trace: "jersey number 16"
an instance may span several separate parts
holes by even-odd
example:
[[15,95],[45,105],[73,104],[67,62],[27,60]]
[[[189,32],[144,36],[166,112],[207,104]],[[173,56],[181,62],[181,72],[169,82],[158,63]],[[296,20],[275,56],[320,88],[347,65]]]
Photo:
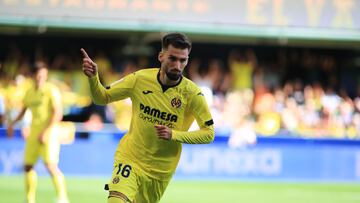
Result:
[[126,178],[128,178],[130,175],[132,168],[130,165],[124,165],[124,167],[122,163],[121,162],[118,166],[118,170],[116,174],[122,173],[121,174],[122,176]]

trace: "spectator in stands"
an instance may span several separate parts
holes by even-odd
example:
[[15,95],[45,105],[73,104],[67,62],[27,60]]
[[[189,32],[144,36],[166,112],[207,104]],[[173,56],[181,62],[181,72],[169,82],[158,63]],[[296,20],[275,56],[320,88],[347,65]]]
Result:
[[228,76],[228,74],[227,74],[223,63],[220,59],[216,58],[209,60],[208,66],[207,77],[210,79],[211,83],[211,90],[212,88],[214,94],[225,93],[230,87],[230,81],[228,80],[226,80]]
[[2,68],[4,72],[9,78],[14,79],[17,74],[17,70],[20,65],[19,62],[20,60],[21,62],[22,54],[20,50],[16,44],[11,44],[9,48],[8,54],[3,63]]
[[276,113],[275,104],[276,104],[274,95],[272,93],[268,92],[259,97],[257,101],[254,105],[254,112],[256,116],[256,121],[255,128],[256,132],[262,135],[275,135],[280,130],[281,124],[281,119],[280,115],[277,111]]
[[249,49],[244,53],[243,53],[238,50],[232,50],[229,55],[228,60],[228,64],[230,68],[232,79],[232,90],[236,90],[251,89],[252,87],[252,76],[253,72],[257,65],[257,59],[255,54],[253,50]]
[[299,124],[298,131],[301,135],[310,136],[315,134],[314,132],[318,127],[320,123],[320,117],[319,112],[316,106],[316,102],[314,94],[314,90],[312,86],[308,85],[307,85],[304,90],[304,98],[305,104],[300,106],[299,107]]
[[224,107],[223,118],[226,122],[222,122],[222,125],[228,125],[231,129],[230,136],[228,142],[229,147],[234,148],[240,148],[256,144],[256,140],[257,140],[252,119],[250,119],[251,109],[250,109],[252,101],[253,95],[252,91],[248,90],[246,91],[237,91],[231,92],[227,94],[226,99]]

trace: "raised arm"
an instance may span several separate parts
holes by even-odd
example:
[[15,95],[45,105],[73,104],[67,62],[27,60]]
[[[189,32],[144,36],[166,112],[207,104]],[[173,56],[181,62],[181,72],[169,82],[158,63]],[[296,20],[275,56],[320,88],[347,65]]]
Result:
[[94,103],[100,105],[105,105],[110,102],[109,96],[107,94],[105,89],[101,84],[99,80],[98,71],[98,67],[96,63],[89,57],[86,51],[82,48],[80,50],[82,54],[83,58],[83,62],[82,67],[84,73],[89,79],[90,90],[92,98]]
[[83,70],[84,74],[90,78],[91,78],[97,75],[98,71],[98,69],[97,65],[88,55],[86,51],[82,48],[80,50],[83,56]]
[[112,102],[130,97],[132,93],[132,88],[134,87],[136,79],[135,73],[127,75],[127,76],[115,82],[106,88],[100,83],[98,72],[98,67],[88,55],[82,47],[80,50],[83,56],[83,71],[85,75],[89,78],[89,82],[91,94],[94,103],[100,105],[105,105]]

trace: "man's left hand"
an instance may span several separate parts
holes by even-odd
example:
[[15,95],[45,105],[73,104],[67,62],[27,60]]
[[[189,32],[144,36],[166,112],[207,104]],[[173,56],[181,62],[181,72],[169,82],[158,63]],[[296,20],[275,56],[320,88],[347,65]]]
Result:
[[156,125],[154,126],[155,128],[159,139],[170,140],[171,140],[172,134],[172,129],[169,128],[169,127],[161,125]]

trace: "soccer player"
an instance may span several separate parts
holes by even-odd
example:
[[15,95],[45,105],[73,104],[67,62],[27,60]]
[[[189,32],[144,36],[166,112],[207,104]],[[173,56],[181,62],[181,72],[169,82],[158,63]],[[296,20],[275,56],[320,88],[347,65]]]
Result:
[[61,96],[59,90],[53,85],[47,82],[48,68],[42,63],[37,63],[34,69],[34,84],[26,93],[23,102],[23,106],[19,114],[14,121],[10,122],[7,130],[8,136],[13,136],[13,125],[23,117],[27,109],[30,109],[32,115],[32,119],[29,136],[26,138],[24,160],[25,181],[26,189],[26,201],[29,203],[34,203],[37,183],[37,175],[33,167],[40,156],[43,160],[46,167],[52,178],[57,194],[57,203],[68,203],[68,199],[66,189],[64,176],[58,167],[60,145],[58,141],[56,132],[53,130],[55,125],[61,120],[62,116]]
[[[104,88],[99,81],[97,64],[93,62],[84,49],[80,49],[83,55],[83,72],[89,79],[92,97],[95,103],[103,105],[129,97],[132,101],[132,118],[129,131],[121,140],[116,151],[112,178],[108,185],[109,192],[108,203],[122,203],[126,202],[147,203],[159,202],[175,171],[179,160],[183,143],[199,144],[212,142],[214,138],[214,132],[213,121],[204,97],[199,88],[191,81],[182,75],[184,69],[188,62],[191,47],[191,43],[185,35],[180,33],[169,33],[162,38],[162,49],[157,56],[161,64],[160,68],[143,69],[128,75],[123,78]],[[188,130],[195,118],[201,129],[189,132]]]

